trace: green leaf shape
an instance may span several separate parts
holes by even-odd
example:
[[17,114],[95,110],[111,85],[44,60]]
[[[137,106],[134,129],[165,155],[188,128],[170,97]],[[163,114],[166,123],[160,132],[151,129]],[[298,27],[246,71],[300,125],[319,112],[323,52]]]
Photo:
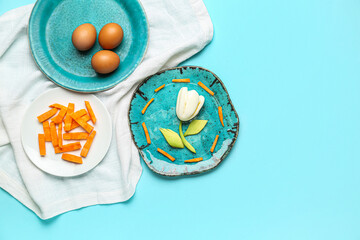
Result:
[[167,129],[162,128],[158,129],[160,130],[168,144],[172,147],[175,148],[184,148],[184,144],[183,144],[182,140],[178,134],[170,129]]
[[188,128],[184,134],[184,137],[191,135],[195,135],[202,131],[202,130],[206,125],[208,121],[209,120],[193,120],[190,124]]
[[196,152],[193,146],[188,142],[187,141],[184,136],[182,130],[182,121],[180,121],[179,128],[180,137],[182,141],[186,148],[188,148],[191,152],[196,153]]

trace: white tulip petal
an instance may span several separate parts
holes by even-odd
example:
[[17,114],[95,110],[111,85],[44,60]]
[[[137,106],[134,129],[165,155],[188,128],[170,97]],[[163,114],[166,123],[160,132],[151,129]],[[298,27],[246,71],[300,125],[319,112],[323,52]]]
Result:
[[194,90],[192,90],[187,92],[185,108],[183,113],[182,117],[186,119],[190,119],[193,114],[196,110],[199,100],[199,94]]
[[183,121],[182,116],[185,109],[186,99],[187,91],[188,93],[187,87],[182,87],[184,88],[181,88],[178,94],[177,102],[176,107],[176,113],[179,119]]
[[200,94],[199,99],[198,105],[196,109],[196,110],[189,120],[195,117],[199,112],[204,104],[205,100],[205,98],[201,95]]

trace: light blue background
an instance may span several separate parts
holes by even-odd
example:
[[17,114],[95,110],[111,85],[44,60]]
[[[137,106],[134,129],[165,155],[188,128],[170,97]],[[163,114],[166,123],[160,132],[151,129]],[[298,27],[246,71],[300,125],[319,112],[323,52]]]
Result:
[[[95,206],[67,213],[48,221],[43,221],[4,191],[0,189],[0,239],[214,239],[317,239],[360,239],[360,52],[360,0],[304,0],[300,1],[278,0],[204,0],[216,29],[213,42],[202,52],[184,63],[203,66],[215,72],[225,83],[239,115],[241,124],[239,138],[229,156],[215,171],[201,176],[174,180],[166,180],[152,173],[143,162],[143,174],[133,198],[125,203],[102,206]],[[0,0],[0,13],[34,1],[28,0],[14,1]]]

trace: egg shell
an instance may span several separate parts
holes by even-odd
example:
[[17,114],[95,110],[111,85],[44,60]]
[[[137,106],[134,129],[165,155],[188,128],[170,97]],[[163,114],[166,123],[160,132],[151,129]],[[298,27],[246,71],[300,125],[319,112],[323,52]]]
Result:
[[97,33],[95,28],[92,24],[88,23],[86,23],[79,26],[73,31],[72,38],[72,42],[75,48],[76,48],[80,51],[84,51],[88,50],[93,47],[94,44],[96,40]]
[[107,23],[100,31],[99,36],[98,38],[100,46],[104,49],[113,49],[118,46],[119,46],[123,39],[124,34],[122,28],[119,24],[115,23]]
[[110,73],[116,70],[120,64],[120,60],[119,56],[115,53],[111,51],[107,50],[102,50],[94,54],[91,60],[91,64],[94,70],[99,73],[104,74]]

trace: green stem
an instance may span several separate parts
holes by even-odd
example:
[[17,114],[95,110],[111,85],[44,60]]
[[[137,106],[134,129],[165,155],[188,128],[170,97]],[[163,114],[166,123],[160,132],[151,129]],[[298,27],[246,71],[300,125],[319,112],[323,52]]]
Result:
[[182,127],[182,121],[180,121],[179,128],[180,137],[186,148],[188,148],[191,152],[196,153],[196,152],[193,146],[188,142],[187,141],[184,136],[183,134]]

